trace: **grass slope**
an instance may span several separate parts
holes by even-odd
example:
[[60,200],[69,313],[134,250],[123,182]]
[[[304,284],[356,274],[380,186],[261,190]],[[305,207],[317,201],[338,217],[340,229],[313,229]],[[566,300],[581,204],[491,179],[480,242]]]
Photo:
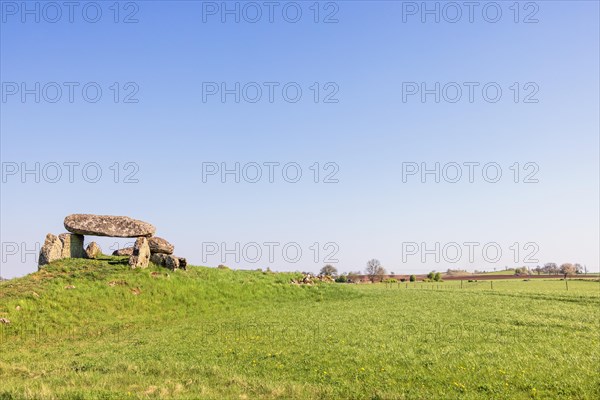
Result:
[[25,277],[0,283],[0,317],[9,318],[10,324],[0,325],[0,399],[54,399],[195,398],[209,399],[300,398],[412,399],[433,398],[564,398],[583,399],[600,397],[599,319],[600,315],[599,282],[569,281],[569,292],[561,281],[495,281],[493,291],[488,284],[468,283],[461,290],[456,283],[395,285],[351,285],[329,284],[302,286],[288,284],[294,274],[223,270],[199,267],[173,272],[154,267],[144,270],[129,270],[123,259],[109,258],[102,260],[63,260]]

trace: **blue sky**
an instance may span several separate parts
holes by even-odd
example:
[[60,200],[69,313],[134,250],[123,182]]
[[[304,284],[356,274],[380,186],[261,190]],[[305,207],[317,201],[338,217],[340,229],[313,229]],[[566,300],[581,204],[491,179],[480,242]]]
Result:
[[[599,2],[583,1],[520,2],[517,24],[511,2],[498,2],[502,15],[496,23],[490,2],[481,2],[470,23],[466,7],[457,23],[446,22],[455,14],[443,14],[445,2],[428,2],[441,10],[439,24],[432,15],[402,15],[420,2],[362,1],[319,2],[319,23],[315,23],[314,2],[278,2],[271,24],[263,2],[256,2],[264,13],[258,23],[247,22],[254,14],[227,15],[222,23],[221,2],[175,1],[121,2],[116,24],[113,2],[77,2],[71,24],[66,8],[59,19],[47,2],[26,2],[31,10],[39,9],[39,15],[23,13],[22,3],[2,1],[0,35],[2,192],[1,196],[2,276],[13,277],[36,271],[36,256],[26,253],[49,232],[62,233],[64,216],[73,213],[127,215],[153,223],[159,235],[174,243],[177,254],[198,265],[316,271],[332,258],[340,271],[363,270],[367,260],[377,257],[390,272],[409,273],[456,268],[493,270],[507,266],[578,262],[597,272],[599,263]],[[466,162],[499,165],[503,175],[497,183],[487,182],[476,168],[474,182],[435,182],[431,174],[423,184],[418,174],[402,180],[403,163],[461,165]],[[212,175],[203,181],[203,163],[263,165],[263,179],[255,183]],[[424,83],[428,89],[454,82],[465,90],[456,104],[430,94],[422,102],[419,94],[402,99],[406,82]],[[224,83],[228,89],[254,82],[240,100],[202,93],[208,82]],[[299,166],[303,176],[297,184],[285,181],[278,167],[272,184],[265,178],[269,162]],[[457,242],[466,253],[465,242],[477,242],[473,263],[465,253],[457,263],[440,249]],[[257,263],[241,251],[257,242],[264,253],[269,242],[277,242],[273,261],[264,255]],[[491,83],[503,91],[497,102],[486,101],[480,88]],[[295,103],[283,99],[282,86],[301,87],[303,96]],[[302,258],[294,263],[279,250],[290,243],[302,250]],[[502,257],[493,262],[480,251],[487,243],[502,249]],[[97,102],[86,101],[81,89],[89,87],[103,90]],[[441,259],[421,256],[423,242],[429,250],[439,243]],[[419,243],[420,253],[403,257],[403,243]],[[222,250],[240,244],[240,263]],[[249,102],[256,84],[265,90],[259,102]],[[33,169],[40,163],[39,184],[34,173],[21,176],[22,167]],[[475,84],[474,101],[469,103],[465,81]],[[266,82],[273,82],[275,99],[269,103]],[[324,175],[335,170],[336,183],[323,183]],[[67,176],[69,162],[77,163],[72,183]],[[114,240],[102,239],[98,241],[107,253]],[[56,163],[61,167],[62,177],[52,184]],[[97,23],[85,21],[94,19],[95,4],[103,12]],[[319,163],[319,183],[314,183],[314,163]],[[212,243],[218,243],[218,254],[206,254]],[[303,10],[298,22],[290,23],[296,9]],[[538,183],[522,182],[531,171]],[[20,98],[23,84],[34,92]],[[62,96],[54,102],[56,85],[62,87]],[[519,163],[518,183],[514,182],[514,163]],[[253,11],[245,2],[239,2],[239,10]],[[137,183],[123,182],[130,171]],[[91,183],[98,167],[103,177]],[[68,85],[74,88],[72,103],[68,98]],[[130,13],[137,23],[123,23]],[[339,20],[335,23],[323,23],[326,16]],[[323,101],[332,92],[337,102]],[[36,81],[41,102],[35,103]],[[314,101],[316,81],[319,88],[318,102]],[[80,168],[91,165],[85,178]],[[520,250],[515,262],[514,242]]]

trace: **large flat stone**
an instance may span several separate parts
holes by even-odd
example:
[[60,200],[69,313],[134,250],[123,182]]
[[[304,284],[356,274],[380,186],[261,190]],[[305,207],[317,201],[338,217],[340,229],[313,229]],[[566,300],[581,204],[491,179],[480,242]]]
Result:
[[73,214],[66,217],[64,221],[65,228],[70,232],[82,235],[103,236],[128,238],[133,237],[150,237],[154,234],[156,230],[154,226],[143,221],[137,220],[124,216],[111,216],[87,214]]

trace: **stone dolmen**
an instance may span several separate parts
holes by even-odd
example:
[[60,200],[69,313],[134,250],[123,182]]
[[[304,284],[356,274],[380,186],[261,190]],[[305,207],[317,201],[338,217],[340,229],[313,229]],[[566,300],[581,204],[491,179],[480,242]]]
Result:
[[67,258],[85,258],[94,259],[101,255],[101,250],[97,243],[92,242],[84,249],[84,235],[124,238],[136,238],[134,246],[114,251],[112,256],[129,256],[128,264],[133,268],[146,268],[150,262],[171,269],[186,269],[187,263],[186,258],[173,256],[174,246],[164,239],[153,235],[157,229],[151,224],[124,216],[108,216],[88,214],[73,214],[66,217],[64,221],[64,226],[69,233],[63,233],[59,235],[47,234],[44,244],[41,249],[39,259],[39,267],[56,260]]

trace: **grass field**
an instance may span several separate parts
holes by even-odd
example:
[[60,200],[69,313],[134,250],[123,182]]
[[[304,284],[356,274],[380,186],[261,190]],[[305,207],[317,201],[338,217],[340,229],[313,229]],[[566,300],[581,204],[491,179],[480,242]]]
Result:
[[515,270],[514,269],[510,269],[508,270],[490,271],[485,272],[477,274],[478,275],[513,275],[515,274]]
[[514,280],[487,282],[464,283],[462,290],[459,282],[403,284],[323,284],[304,286],[288,284],[295,275],[192,267],[189,271],[170,271],[154,268],[133,271],[117,261],[64,260],[26,277],[0,283],[0,318],[8,318],[11,324],[0,324],[0,399],[121,399],[125,398],[236,399],[274,398],[289,399],[337,398],[360,399],[528,399],[591,399],[600,397],[600,282],[570,280],[567,291],[563,280]]

